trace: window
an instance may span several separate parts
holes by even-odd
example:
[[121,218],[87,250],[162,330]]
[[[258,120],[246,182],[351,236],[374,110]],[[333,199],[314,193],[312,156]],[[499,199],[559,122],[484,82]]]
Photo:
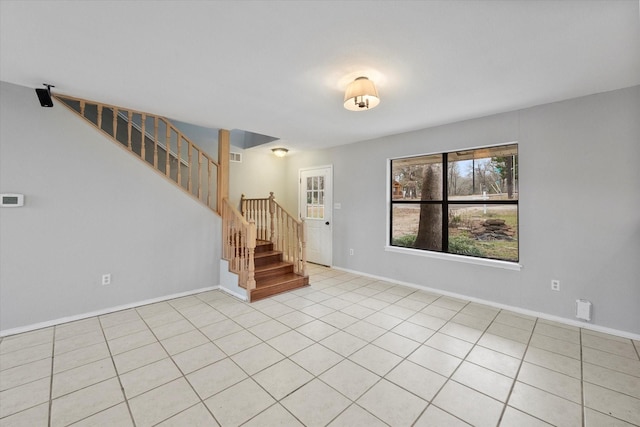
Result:
[[392,246],[403,247],[515,262],[519,261],[518,244],[518,162],[517,143],[500,146],[463,150],[446,153],[425,155],[391,160],[391,182],[389,187],[391,204],[390,241]]
[[320,175],[319,176],[307,177],[306,180],[306,217],[314,219],[324,219],[324,176]]

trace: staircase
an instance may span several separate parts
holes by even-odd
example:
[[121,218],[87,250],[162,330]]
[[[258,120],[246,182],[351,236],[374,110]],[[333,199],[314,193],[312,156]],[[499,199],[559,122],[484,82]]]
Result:
[[237,287],[245,288],[248,301],[255,301],[276,294],[309,285],[309,279],[306,273],[306,257],[305,224],[288,213],[275,200],[272,192],[269,198],[257,199],[241,199],[242,213],[228,203],[228,182],[229,132],[224,130],[219,131],[218,162],[190,140],[166,118],[125,108],[63,95],[55,95],[56,99],[91,125],[198,201],[222,216],[223,259],[228,261],[229,271],[237,275]]
[[273,243],[263,240],[257,240],[254,257],[255,267],[255,277],[256,287],[251,292],[251,301],[256,301],[277,294],[309,285],[309,278],[294,273],[294,264],[292,263],[283,261],[283,255],[281,251],[275,251]]
[[309,279],[306,273],[306,245],[304,221],[296,219],[279,205],[271,192],[269,198],[255,199],[248,199],[243,196],[241,200],[242,213],[231,204],[227,198],[222,200],[223,240],[223,259],[228,261],[229,271],[237,275],[237,284],[232,291],[245,293],[250,302],[309,285]]

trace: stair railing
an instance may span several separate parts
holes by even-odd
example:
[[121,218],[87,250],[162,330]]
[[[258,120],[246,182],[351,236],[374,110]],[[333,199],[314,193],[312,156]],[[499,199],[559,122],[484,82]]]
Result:
[[247,221],[236,208],[229,203],[228,199],[224,198],[222,201],[222,224],[223,258],[229,262],[229,270],[239,276],[239,286],[244,287],[248,292],[256,288],[254,255],[256,246],[256,225],[253,220]]
[[303,219],[297,219],[276,202],[273,191],[268,198],[256,199],[245,198],[244,193],[241,198],[241,214],[247,221],[255,220],[257,239],[269,241],[274,244],[274,250],[281,251],[283,255],[283,260],[293,264],[295,273],[306,277],[306,236],[305,223]]
[[134,110],[63,95],[55,95],[56,99],[136,156],[211,209],[217,212],[217,192],[219,164],[199,147],[193,143],[176,127],[167,118]]

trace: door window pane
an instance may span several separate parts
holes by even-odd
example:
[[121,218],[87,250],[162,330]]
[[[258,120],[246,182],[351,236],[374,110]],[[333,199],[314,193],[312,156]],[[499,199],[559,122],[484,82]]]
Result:
[[306,218],[315,219],[324,219],[324,177],[322,176],[307,177],[306,206]]

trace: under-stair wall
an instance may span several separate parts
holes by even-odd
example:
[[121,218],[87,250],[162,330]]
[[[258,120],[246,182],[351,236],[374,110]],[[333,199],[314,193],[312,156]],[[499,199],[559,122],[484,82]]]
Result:
[[[115,143],[125,149],[184,190],[189,194],[213,210],[218,211],[218,202],[227,190],[226,184],[219,188],[218,182],[228,173],[214,159],[191,141],[172,123],[166,118],[151,114],[130,109],[62,95],[55,95],[55,100],[73,111],[100,132],[109,137]],[[219,149],[227,147],[226,142],[219,145]]]
[[[52,108],[41,108],[33,89],[0,82],[0,192],[25,194],[25,205],[21,208],[0,208],[0,333],[4,335],[56,322],[217,286],[219,273],[221,219],[214,212],[140,162],[58,103]],[[111,274],[111,284],[103,287],[100,282],[102,274]]]

